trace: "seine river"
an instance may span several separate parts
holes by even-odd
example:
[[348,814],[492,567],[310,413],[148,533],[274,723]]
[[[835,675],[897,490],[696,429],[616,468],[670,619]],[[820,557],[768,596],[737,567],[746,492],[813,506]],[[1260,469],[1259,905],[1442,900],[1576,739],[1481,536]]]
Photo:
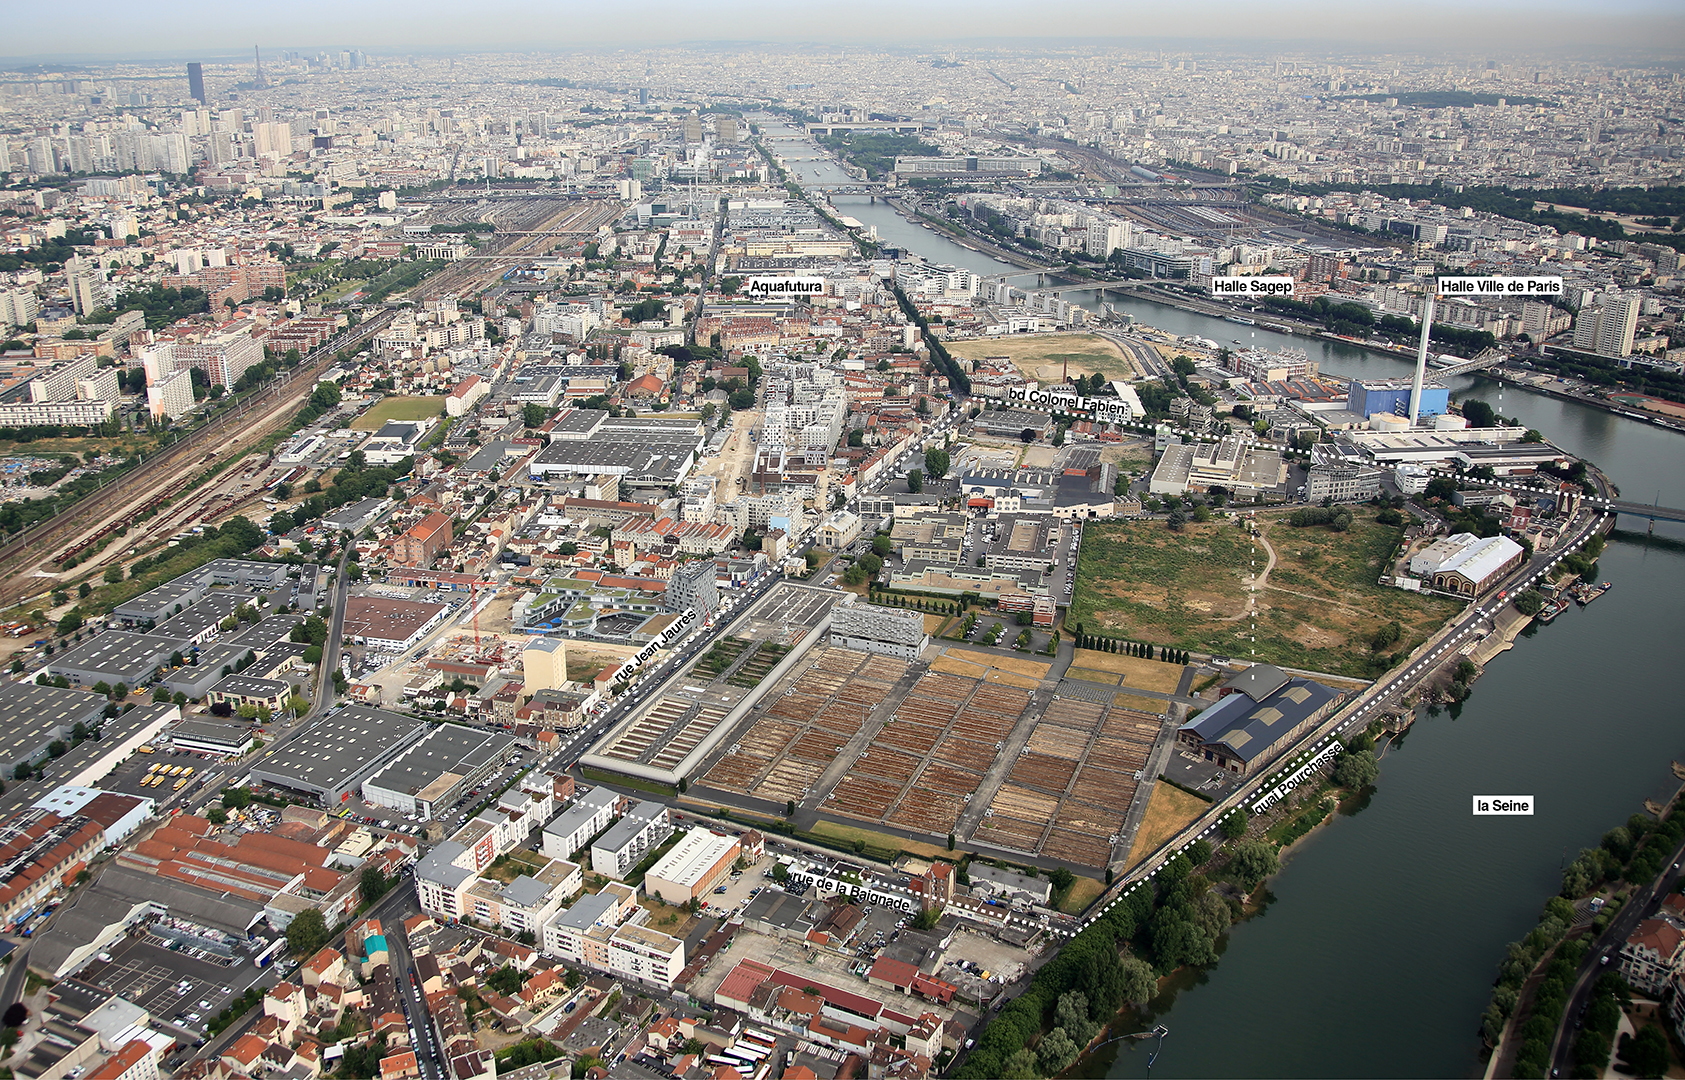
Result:
[[[1472,1076],[1482,1071],[1477,1024],[1506,944],[1524,935],[1558,886],[1563,863],[1674,783],[1668,762],[1685,757],[1678,701],[1664,677],[1678,665],[1685,630],[1685,528],[1658,523],[1658,543],[1646,541],[1647,521],[1626,517],[1600,561],[1600,576],[1615,587],[1594,604],[1532,629],[1492,663],[1460,710],[1425,716],[1383,758],[1380,779],[1365,805],[1304,841],[1272,883],[1265,913],[1231,930],[1216,968],[1178,982],[1154,1003],[1141,1025],[1164,1024],[1170,1031],[1152,1074],[1159,1076]],[[1629,498],[1685,507],[1685,437],[1569,401],[1476,376],[1451,380],[1453,396],[1481,398],[1601,468]],[[1115,308],[1170,333],[1269,347],[1307,348],[1326,373],[1369,377],[1408,376],[1409,362],[1341,345],[1274,333],[1110,293]],[[932,259],[998,275],[1014,268],[959,245],[862,196],[836,196],[836,210],[877,228],[879,239]],[[847,176],[817,154],[811,143],[773,141],[806,183],[846,184]],[[1470,797],[1476,794],[1532,794],[1539,810],[1532,818],[1473,818]],[[1114,1057],[1091,1064],[1092,1076],[1145,1076],[1149,1044],[1129,1044]],[[1098,312],[1097,290],[1066,297]]]

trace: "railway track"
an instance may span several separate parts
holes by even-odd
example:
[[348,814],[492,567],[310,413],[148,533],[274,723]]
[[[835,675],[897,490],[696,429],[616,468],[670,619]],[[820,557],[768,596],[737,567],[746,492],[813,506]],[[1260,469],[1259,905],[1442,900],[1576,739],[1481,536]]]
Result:
[[[314,375],[331,362],[339,350],[359,345],[391,321],[394,312],[385,312],[314,352],[282,383],[272,383],[207,424],[143,462],[140,466],[73,504],[69,509],[0,547],[0,606],[23,602],[45,592],[57,584],[57,567],[186,490],[193,480],[217,460],[240,451],[283,425],[315,386]],[[208,504],[215,487],[210,487],[203,501]]]
[[540,220],[527,222],[512,221],[509,229],[492,234],[499,246],[472,259],[462,260],[441,271],[425,284],[423,295],[431,299],[454,294],[477,293],[499,280],[510,270],[527,260],[549,254],[561,243],[571,238],[596,236],[597,229],[619,217],[620,207],[616,203],[570,200],[551,210],[552,200],[535,201],[534,212],[548,212]]

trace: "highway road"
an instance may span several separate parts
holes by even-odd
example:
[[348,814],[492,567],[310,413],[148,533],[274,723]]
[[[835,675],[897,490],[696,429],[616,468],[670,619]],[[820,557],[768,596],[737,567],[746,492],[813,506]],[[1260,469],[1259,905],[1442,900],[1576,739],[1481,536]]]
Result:
[[1102,329],[1096,331],[1100,336],[1124,349],[1149,376],[1164,377],[1171,373],[1170,367],[1153,347],[1137,338],[1114,331]]

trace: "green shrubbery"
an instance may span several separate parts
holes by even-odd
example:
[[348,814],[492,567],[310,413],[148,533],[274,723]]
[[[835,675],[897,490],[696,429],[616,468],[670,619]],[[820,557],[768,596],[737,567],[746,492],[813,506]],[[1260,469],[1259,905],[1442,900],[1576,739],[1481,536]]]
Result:
[[[981,1033],[975,1051],[953,1075],[960,1078],[1052,1075],[1068,1066],[1085,1043],[1125,1005],[1142,1008],[1156,992],[1156,978],[1184,965],[1208,965],[1216,962],[1216,941],[1236,917],[1235,906],[1210,889],[1207,879],[1195,874],[1187,856],[1176,856],[1151,882],[1135,889],[1068,942],[1052,960],[1037,972],[1027,991],[1006,1005]],[[1273,865],[1274,845],[1265,845]]]

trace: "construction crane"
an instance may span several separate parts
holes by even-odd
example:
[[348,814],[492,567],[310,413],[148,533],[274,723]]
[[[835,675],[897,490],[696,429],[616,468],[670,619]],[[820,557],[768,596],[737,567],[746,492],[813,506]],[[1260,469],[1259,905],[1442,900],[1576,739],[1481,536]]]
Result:
[[488,585],[496,587],[499,583],[494,579],[487,579],[477,578],[469,582],[470,592],[471,621],[473,629],[476,658],[481,654],[481,644],[478,623],[477,587]]

